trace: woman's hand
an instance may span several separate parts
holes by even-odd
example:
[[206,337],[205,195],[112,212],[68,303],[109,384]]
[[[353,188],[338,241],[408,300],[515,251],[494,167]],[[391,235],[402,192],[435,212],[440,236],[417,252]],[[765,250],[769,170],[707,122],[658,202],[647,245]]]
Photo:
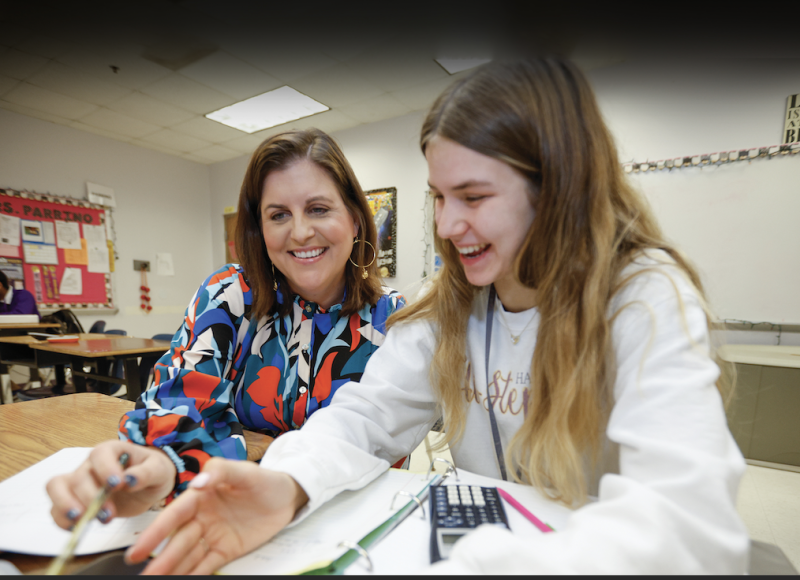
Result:
[[[68,529],[76,522],[100,490],[108,483],[113,489],[98,515],[98,519],[105,523],[117,516],[129,517],[142,513],[169,494],[173,488],[177,471],[173,463],[164,452],[156,448],[143,446],[124,441],[107,441],[95,447],[86,461],[73,472],[57,476],[49,481],[46,488],[53,503],[51,513],[56,524],[61,528]],[[124,471],[118,460],[123,453],[129,453],[128,467]]]
[[164,550],[143,570],[144,574],[210,574],[229,562],[253,550],[270,539],[288,524],[308,499],[304,491],[289,475],[266,470],[251,462],[212,458],[205,464],[202,472],[192,480],[187,490],[171,503],[141,535],[138,540],[126,553],[126,559],[131,563],[141,562],[166,538],[172,536]]

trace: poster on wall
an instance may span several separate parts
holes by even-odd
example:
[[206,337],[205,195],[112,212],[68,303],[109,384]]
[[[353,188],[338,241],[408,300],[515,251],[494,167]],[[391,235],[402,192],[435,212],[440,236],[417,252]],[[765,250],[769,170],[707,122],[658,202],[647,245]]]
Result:
[[396,277],[396,269],[397,245],[396,237],[397,219],[397,206],[396,187],[366,191],[365,193],[373,215],[373,219],[377,230],[378,244],[377,264],[382,277]]

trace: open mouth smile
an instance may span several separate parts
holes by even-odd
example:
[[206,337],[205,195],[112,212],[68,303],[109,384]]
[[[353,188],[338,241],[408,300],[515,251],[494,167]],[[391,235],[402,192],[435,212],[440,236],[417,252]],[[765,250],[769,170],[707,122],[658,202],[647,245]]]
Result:
[[301,260],[312,260],[319,257],[327,251],[327,248],[316,248],[311,250],[295,251],[289,251],[288,253],[294,257]]

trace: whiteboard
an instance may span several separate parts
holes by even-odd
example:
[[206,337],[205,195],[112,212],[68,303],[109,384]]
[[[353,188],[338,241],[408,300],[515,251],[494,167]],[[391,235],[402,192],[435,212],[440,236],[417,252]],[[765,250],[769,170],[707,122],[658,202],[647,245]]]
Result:
[[628,175],[632,182],[649,200],[666,237],[688,256],[698,268],[716,319],[783,324],[800,324],[800,154],[770,157],[713,166],[657,171]]

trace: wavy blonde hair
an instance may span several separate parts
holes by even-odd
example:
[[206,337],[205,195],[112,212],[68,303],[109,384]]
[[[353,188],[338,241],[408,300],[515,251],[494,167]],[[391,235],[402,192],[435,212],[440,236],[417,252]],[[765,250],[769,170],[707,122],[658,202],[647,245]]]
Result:
[[[630,187],[621,170],[613,140],[604,123],[589,82],[573,64],[558,57],[487,65],[449,87],[435,102],[421,129],[422,152],[436,134],[510,165],[526,177],[534,194],[535,218],[514,264],[520,282],[537,291],[537,305],[541,320],[531,366],[531,401],[528,413],[505,454],[514,476],[570,506],[585,502],[587,494],[587,468],[596,468],[601,454],[605,428],[613,402],[615,371],[609,303],[632,278],[621,279],[621,272],[641,251],[657,247],[667,252],[693,285],[704,304],[702,284],[693,266],[666,241],[645,200]],[[435,246],[444,263],[427,295],[390,317],[389,325],[420,319],[431,321],[436,331],[436,345],[430,379],[444,413],[445,443],[452,444],[463,437],[467,406],[463,393],[467,365],[466,350],[467,325],[474,298],[481,288],[469,284],[453,244],[440,238],[434,228]],[[717,385],[725,395],[724,377]]]

